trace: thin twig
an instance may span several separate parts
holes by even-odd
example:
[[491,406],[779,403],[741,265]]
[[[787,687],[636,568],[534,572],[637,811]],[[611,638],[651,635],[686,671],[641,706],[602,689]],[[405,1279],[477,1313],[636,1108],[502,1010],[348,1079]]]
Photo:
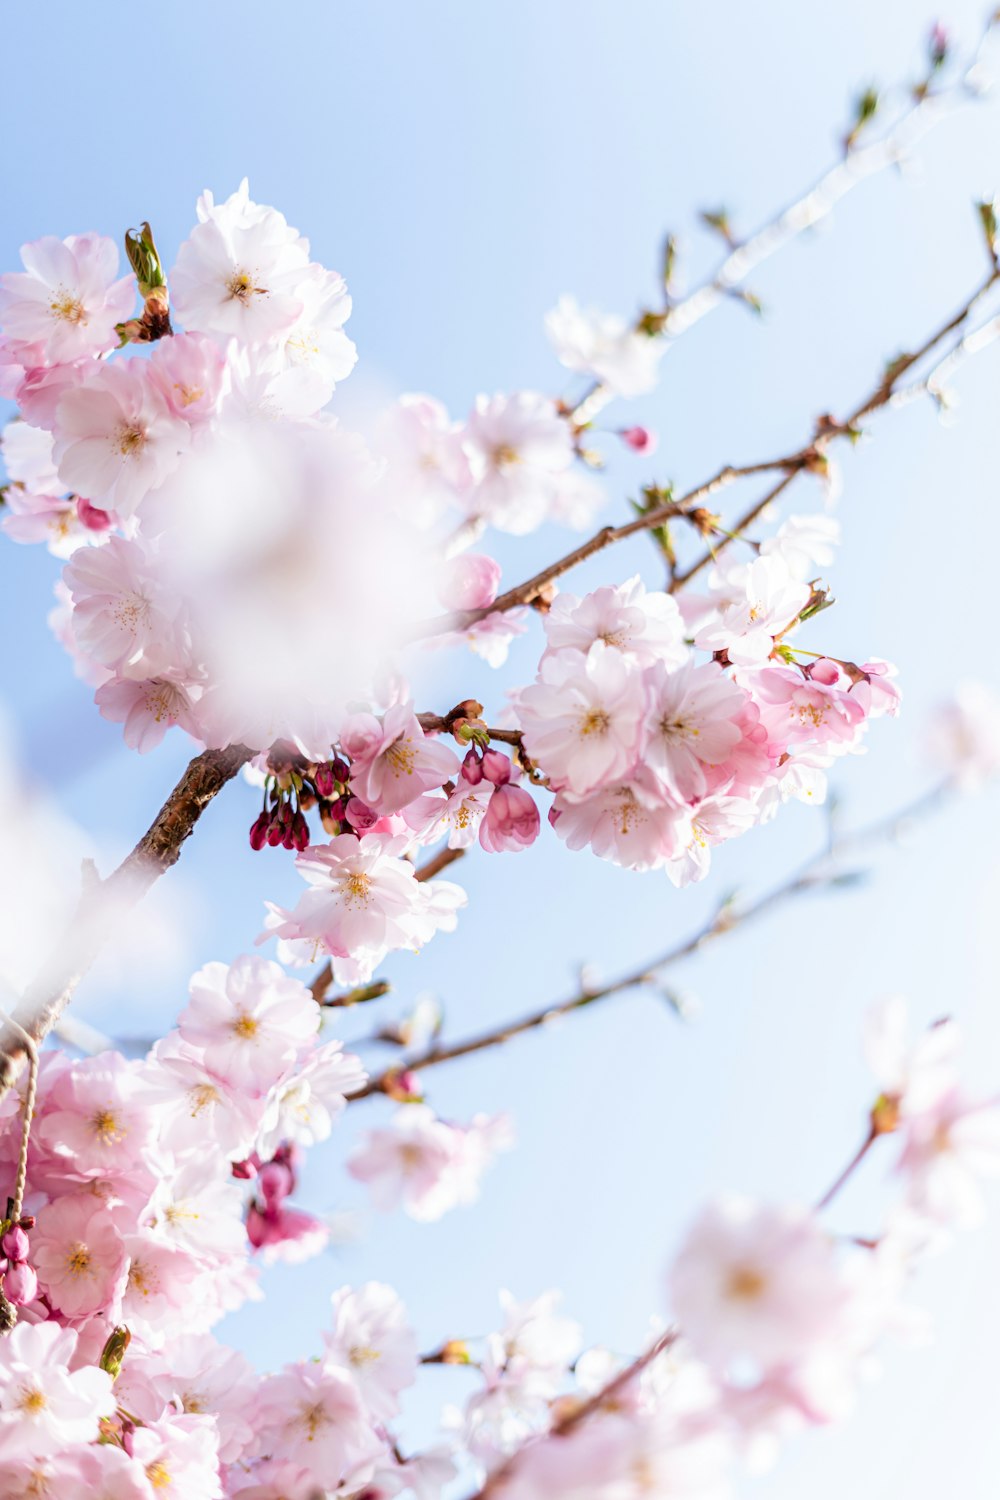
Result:
[[693,955],[713,940],[742,927],[794,897],[834,884],[842,874],[837,863],[849,852],[895,837],[907,825],[937,809],[952,787],[948,782],[925,794],[891,816],[836,838],[782,883],[741,909],[730,901],[723,902],[708,922],[690,937],[653,960],[601,986],[583,989],[577,994],[474,1037],[453,1043],[436,1044],[422,1053],[369,1078],[362,1088],[350,1096],[349,1103],[379,1094],[392,1094],[401,1070],[418,1073],[439,1064],[484,1051],[600,1001],[641,986],[655,984],[662,971]]

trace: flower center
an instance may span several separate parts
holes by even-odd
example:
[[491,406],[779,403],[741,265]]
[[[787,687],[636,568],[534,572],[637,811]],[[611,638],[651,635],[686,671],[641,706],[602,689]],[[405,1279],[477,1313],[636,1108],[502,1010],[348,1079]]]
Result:
[[123,458],[131,458],[140,454],[145,446],[147,438],[145,430],[136,424],[123,423],[119,428],[116,437],[116,449]]
[[91,1120],[91,1126],[95,1134],[103,1145],[115,1145],[125,1138],[127,1131],[113,1111],[105,1109],[96,1112]]
[[730,1297],[743,1301],[754,1301],[762,1295],[767,1285],[766,1278],[753,1266],[738,1266],[731,1271],[727,1283],[727,1292]]
[[341,893],[346,903],[353,904],[367,905],[370,899],[371,881],[368,875],[358,872],[343,875],[340,880]]
[[167,1488],[171,1481],[171,1476],[165,1464],[158,1459],[145,1467],[145,1473],[148,1480],[154,1490]]
[[18,1409],[27,1414],[36,1414],[46,1408],[47,1402],[44,1393],[36,1386],[23,1388],[18,1405]]
[[391,768],[394,775],[411,775],[414,769],[416,754],[415,748],[401,737],[389,746],[384,753],[385,759]]
[[231,1024],[231,1029],[234,1035],[242,1040],[250,1040],[255,1038],[259,1029],[259,1023],[254,1017],[242,1012]]
[[79,1242],[75,1242],[67,1259],[66,1264],[67,1268],[73,1275],[78,1277],[88,1273],[90,1269],[92,1257],[86,1244]]
[[50,310],[57,319],[76,325],[85,324],[87,320],[86,312],[82,302],[64,289],[60,288],[55,301],[50,302]]
[[610,726],[610,717],[604,709],[591,709],[581,716],[579,723],[579,732],[581,736],[604,735]]
[[297,1423],[305,1428],[308,1441],[313,1441],[318,1431],[329,1424],[331,1419],[321,1403],[318,1402],[312,1405],[301,1407]]
[[351,1364],[357,1367],[378,1361],[381,1356],[380,1351],[370,1346],[365,1345],[353,1346],[349,1351],[349,1359]]
[[255,295],[267,295],[266,289],[257,285],[250,272],[243,268],[239,268],[232,275],[226,285],[230,298],[247,305]]
[[202,1112],[217,1102],[219,1098],[218,1090],[211,1084],[204,1083],[194,1086],[188,1093],[191,1117],[195,1118]]
[[508,444],[498,444],[493,450],[493,460],[497,468],[503,469],[520,463],[520,455],[514,447]]

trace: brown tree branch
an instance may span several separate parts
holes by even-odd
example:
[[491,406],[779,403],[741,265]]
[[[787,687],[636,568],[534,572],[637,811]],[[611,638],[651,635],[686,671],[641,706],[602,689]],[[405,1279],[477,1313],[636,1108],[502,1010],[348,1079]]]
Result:
[[400,1071],[417,1073],[439,1064],[484,1051],[600,1001],[641,986],[656,984],[662,971],[693,955],[715,939],[738,929],[797,896],[832,886],[849,878],[838,866],[844,855],[874,843],[891,840],[906,827],[937,809],[953,788],[946,782],[885,819],[836,837],[785,881],[742,908],[727,899],[697,932],[652,961],[601,986],[584,988],[576,994],[477,1036],[453,1043],[440,1043],[368,1079],[364,1086],[350,1097],[349,1103],[379,1094],[393,1094]]
[[[714,273],[685,296],[667,303],[662,315],[641,314],[635,325],[637,330],[660,326],[653,334],[671,343],[736,293],[755,270],[806,231],[826,219],[853,189],[874,175],[901,162],[907,153],[955,104],[975,93],[974,72],[998,20],[991,14],[975,48],[953,83],[942,89],[911,92],[911,102],[880,139],[848,141],[844,155],[805,192],[771,218],[747,239],[733,244]],[[570,418],[579,426],[591,423],[615,396],[602,382],[594,382],[570,410]]]
[[[220,750],[206,750],[193,759],[146,833],[120,866],[106,880],[100,880],[91,864],[85,865],[84,886],[75,914],[47,962],[25,992],[12,1019],[39,1044],[48,1034],[119,920],[179,858],[181,848],[209,803],[255,753],[242,745]],[[15,1028],[8,1024],[0,1025],[0,1096],[12,1084],[26,1049]]]
[[803,472],[821,470],[827,449],[836,439],[856,438],[861,420],[891,405],[902,378],[967,321],[983,299],[1000,280],[1000,270],[992,265],[988,275],[959,309],[916,348],[889,363],[874,386],[843,421],[821,420],[809,444],[770,460],[743,465],[725,465],[716,474],[676,500],[672,500],[620,526],[605,526],[582,544],[498,597],[490,606],[429,621],[418,631],[421,636],[468,627],[489,615],[533,603],[551,582],[602,550],[637,533],[651,529],[679,516],[686,516],[714,494],[741,478],[767,472],[781,472],[782,478],[732,526],[718,544],[672,580],[671,589],[675,592],[698,573]]

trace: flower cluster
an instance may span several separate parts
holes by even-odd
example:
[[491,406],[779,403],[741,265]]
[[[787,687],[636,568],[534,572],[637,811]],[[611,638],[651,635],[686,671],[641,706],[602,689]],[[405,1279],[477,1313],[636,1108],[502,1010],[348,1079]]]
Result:
[[[676,885],[699,879],[707,872],[712,847],[767,819],[789,797],[820,803],[825,791],[824,769],[837,757],[855,751],[870,718],[897,711],[899,696],[890,667],[881,661],[857,665],[797,651],[785,640],[815,600],[812,588],[794,573],[795,557],[805,545],[801,525],[765,556],[716,574],[710,595],[685,601],[684,610],[667,593],[647,592],[639,578],[584,596],[559,594],[545,618],[547,645],[535,683],[521,690],[514,705],[526,753],[555,794],[548,818],[572,850],[590,846],[599,856],[633,869],[664,868]],[[712,654],[699,661],[697,648]]]
[[880,1090],[872,1111],[868,1146],[895,1132],[901,1139],[895,1170],[904,1190],[879,1233],[851,1239],[832,1234],[818,1211],[728,1196],[708,1204],[690,1227],[671,1264],[668,1281],[675,1327],[656,1341],[657,1354],[630,1378],[620,1359],[601,1349],[579,1353],[579,1331],[554,1315],[551,1296],[521,1309],[509,1305],[507,1328],[487,1342],[482,1388],[467,1403],[460,1424],[464,1443],[494,1479],[489,1490],[506,1500],[629,1500],[653,1492],[695,1498],[725,1493],[735,1463],[769,1463],[781,1441],[809,1426],[843,1420],[870,1369],[874,1349],[886,1336],[910,1340],[923,1334],[926,1320],[903,1299],[907,1280],[923,1255],[940,1246],[947,1231],[970,1223],[979,1205],[979,1178],[1000,1175],[1000,1105],[964,1097],[955,1072],[957,1032],[952,1023],[937,1025],[912,1045],[906,1039],[906,1007],[895,997],[873,1008],[865,1044]]
[[[242,1356],[218,1343],[210,1331],[224,1313],[259,1295],[254,1257],[296,1262],[324,1247],[329,1233],[324,1222],[290,1205],[303,1148],[323,1140],[367,1075],[357,1059],[320,1035],[321,1009],[305,986],[262,957],[243,957],[229,966],[211,962],[195,975],[176,1029],[135,1062],[111,1052],[74,1063],[53,1052],[42,1056],[30,1134],[24,1215],[3,1233],[3,1293],[21,1312],[17,1328],[0,1342],[0,1491],[6,1496],[81,1493],[147,1500],[160,1495],[199,1500],[225,1495],[302,1494],[377,1484],[427,1483],[427,1495],[452,1472],[441,1455],[405,1466],[386,1432],[402,1390],[416,1376],[416,1345],[396,1293],[378,1284],[336,1293],[324,1359],[260,1379]],[[408,1213],[427,1220],[472,1197],[493,1152],[510,1143],[506,1120],[476,1117],[467,1128],[437,1120],[426,1105],[410,1105],[363,1143],[348,1165],[384,1208],[401,1198]],[[23,1100],[11,1091],[0,1119],[0,1161],[12,1181],[21,1140]]]

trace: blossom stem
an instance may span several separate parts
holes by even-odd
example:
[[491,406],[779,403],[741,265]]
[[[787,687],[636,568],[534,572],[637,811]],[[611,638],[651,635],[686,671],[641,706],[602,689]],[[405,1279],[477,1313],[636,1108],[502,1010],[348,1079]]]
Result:
[[878,1136],[878,1132],[872,1128],[854,1155],[816,1204],[816,1212],[820,1212],[829,1206],[845,1185],[865,1158]]

